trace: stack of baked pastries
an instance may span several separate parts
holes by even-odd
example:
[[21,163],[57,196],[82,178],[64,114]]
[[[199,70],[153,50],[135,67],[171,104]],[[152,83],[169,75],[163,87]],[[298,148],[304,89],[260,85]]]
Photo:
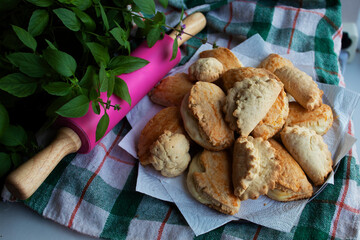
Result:
[[165,107],[150,120],[141,132],[137,150],[141,165],[150,164],[165,177],[174,177],[187,173],[187,185],[189,192],[197,201],[225,214],[234,214],[239,211],[241,200],[256,199],[261,195],[265,195],[274,200],[281,201],[292,201],[312,197],[314,186],[323,185],[332,169],[331,154],[322,136],[331,128],[333,121],[332,108],[321,101],[323,93],[311,77],[297,68],[287,59],[275,54],[271,54],[261,62],[258,67],[246,67],[228,48],[218,48],[201,52],[198,59],[191,65],[186,73],[178,73],[163,79],[149,94],[151,101]]

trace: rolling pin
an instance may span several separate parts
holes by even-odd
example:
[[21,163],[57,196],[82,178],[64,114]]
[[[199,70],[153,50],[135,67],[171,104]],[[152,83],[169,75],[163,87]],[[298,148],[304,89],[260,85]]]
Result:
[[[67,155],[71,153],[87,153],[91,151],[100,140],[96,143],[96,126],[104,112],[104,108],[98,116],[93,111],[90,104],[88,112],[83,117],[77,118],[69,118],[59,117],[56,125],[60,127],[54,140],[45,148],[8,175],[5,181],[5,185],[12,195],[18,199],[25,200],[31,196],[45,180],[60,161]],[[163,39],[157,41],[153,47],[149,48],[145,41],[131,53],[131,56],[138,57],[150,61],[147,65],[131,73],[123,74],[118,76],[126,82],[132,102],[131,106],[125,101],[114,95],[110,96],[111,104],[119,104],[121,108],[120,111],[112,110],[107,111],[110,120],[108,128],[104,136],[118,123],[122,120],[125,116],[155,85],[174,67],[178,64],[181,58],[181,54],[179,48],[175,59],[171,60],[173,49],[173,42],[179,32],[175,30],[168,35],[165,35]],[[198,12],[185,18],[182,23],[186,25],[186,32],[194,36],[206,26],[206,18],[202,13]],[[178,40],[178,47],[192,37],[184,33]],[[100,97],[106,102],[107,98],[106,93],[101,93]],[[179,25],[176,29],[181,29]]]

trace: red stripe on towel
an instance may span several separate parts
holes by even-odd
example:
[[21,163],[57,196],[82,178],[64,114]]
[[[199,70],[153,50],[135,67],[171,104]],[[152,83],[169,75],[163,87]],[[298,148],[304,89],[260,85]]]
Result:
[[163,231],[166,223],[168,220],[170,216],[172,211],[172,207],[169,207],[169,209],[159,229],[158,234],[157,240],[160,240],[162,236]]
[[93,180],[98,174],[103,166],[105,162],[105,161],[114,147],[115,147],[120,137],[122,132],[124,129],[125,124],[123,124],[123,125],[109,149],[106,153],[102,161],[96,170],[90,178],[84,188],[81,194],[80,198],[77,203],[73,211],[68,224],[68,227],[71,228],[73,224],[74,219],[77,213],[82,202],[86,192]]

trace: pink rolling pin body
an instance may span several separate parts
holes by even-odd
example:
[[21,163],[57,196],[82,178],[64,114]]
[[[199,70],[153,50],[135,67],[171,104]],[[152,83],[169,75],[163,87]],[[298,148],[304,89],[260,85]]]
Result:
[[[119,104],[121,108],[119,111],[111,109],[107,111],[110,121],[105,135],[144,97],[169,71],[178,64],[181,58],[181,56],[179,48],[175,59],[171,60],[174,39],[165,34],[163,39],[156,42],[156,43],[153,47],[149,48],[146,42],[142,43],[138,48],[132,52],[131,56],[138,57],[150,62],[144,67],[136,71],[118,76],[125,81],[128,87],[130,95],[132,101],[131,106],[125,101],[113,94],[110,98],[112,105]],[[102,115],[104,110],[98,115],[93,112],[90,106],[87,114],[80,118],[59,118],[56,125],[68,127],[75,131],[81,139],[81,148],[77,151],[80,153],[86,153],[92,150],[97,143],[96,140],[96,127]],[[105,103],[107,99],[106,93],[102,93],[101,97]]]

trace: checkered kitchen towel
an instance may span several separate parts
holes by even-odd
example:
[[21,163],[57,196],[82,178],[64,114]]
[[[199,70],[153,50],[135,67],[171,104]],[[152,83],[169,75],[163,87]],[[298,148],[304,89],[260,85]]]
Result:
[[[137,171],[137,160],[118,147],[118,143],[130,129],[128,122],[123,119],[88,155],[74,154],[65,157],[32,197],[23,203],[44,216],[79,232],[96,237],[114,239],[190,239],[194,238],[215,239],[359,239],[360,215],[360,166],[354,148],[342,160],[335,176],[335,184],[327,186],[325,190],[306,206],[297,225],[289,233],[281,232],[250,223],[232,222],[203,235],[196,237],[174,204],[155,199],[135,191]],[[314,52],[316,73],[320,82],[345,86],[339,67],[338,56],[340,51],[342,32],[340,0],[256,1],[248,0],[226,1],[202,0],[170,0],[168,9],[159,9],[166,13],[168,24],[175,25],[180,15],[179,9],[184,8],[186,15],[199,10],[206,14],[208,24],[206,29],[197,35],[202,38],[207,37],[210,42],[216,41],[218,45],[231,48],[253,35],[258,33],[266,41],[272,44],[282,55],[294,51],[302,52],[309,51]],[[199,40],[192,38],[184,45],[182,63],[186,62],[201,44]],[[353,134],[353,128],[350,121],[348,128],[348,133]]]

